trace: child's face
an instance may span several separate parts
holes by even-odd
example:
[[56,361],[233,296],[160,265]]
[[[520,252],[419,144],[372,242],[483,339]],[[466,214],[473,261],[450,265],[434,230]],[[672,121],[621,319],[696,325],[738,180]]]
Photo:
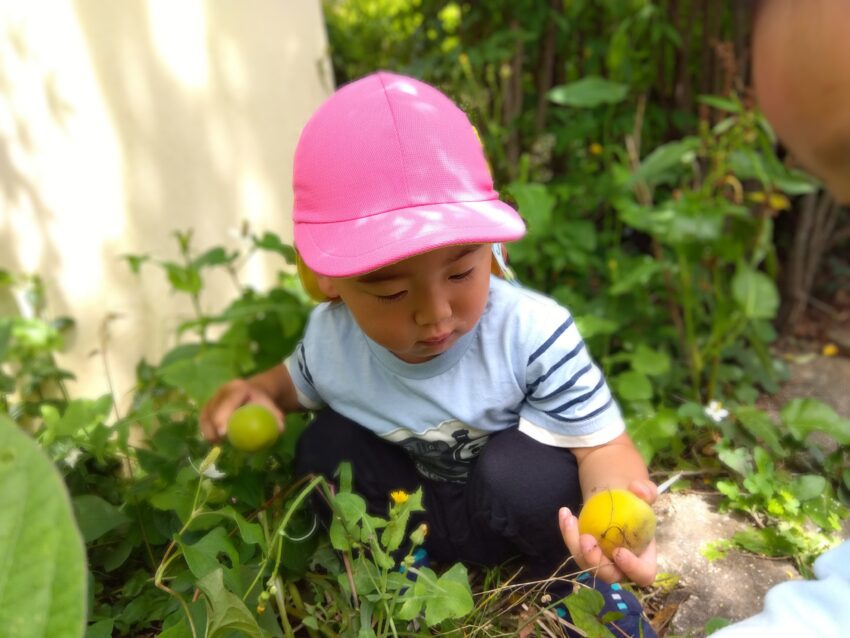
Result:
[[364,333],[404,361],[412,363],[424,362],[448,350],[459,337],[473,329],[483,312],[488,298],[491,257],[490,245],[480,244],[445,247],[412,257],[358,277],[346,278],[317,277],[319,286],[327,297],[343,301]]

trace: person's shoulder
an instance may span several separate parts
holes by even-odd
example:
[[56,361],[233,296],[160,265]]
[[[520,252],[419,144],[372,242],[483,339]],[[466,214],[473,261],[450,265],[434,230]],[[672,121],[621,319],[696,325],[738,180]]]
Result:
[[494,314],[512,322],[539,324],[541,322],[551,322],[563,321],[570,316],[569,311],[555,300],[539,292],[493,276],[490,290],[491,310]]
[[356,325],[350,312],[343,303],[336,301],[322,302],[312,309],[309,317],[307,334],[320,334],[325,335],[332,333],[339,335],[349,335],[356,329]]

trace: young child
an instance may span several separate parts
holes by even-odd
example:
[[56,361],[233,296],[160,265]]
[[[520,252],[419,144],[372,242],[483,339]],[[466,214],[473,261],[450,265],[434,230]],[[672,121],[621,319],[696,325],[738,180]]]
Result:
[[[332,476],[341,461],[351,462],[355,486],[375,513],[385,514],[391,490],[423,488],[428,526],[427,551],[434,560],[494,565],[519,555],[531,579],[553,575],[567,558],[558,520],[569,526],[585,497],[608,487],[627,487],[651,504],[657,494],[601,372],[592,361],[569,312],[551,300],[492,274],[504,272],[502,243],[522,238],[526,228],[517,212],[499,200],[477,134],[464,113],[437,89],[411,78],[380,71],[343,87],[321,106],[303,129],[294,160],[294,235],[304,287],[327,301],[314,309],[302,342],[286,362],[258,375],[224,385],[201,413],[202,434],[212,441],[222,437],[231,411],[248,401],[266,405],[279,415],[294,410],[315,410],[317,416],[298,441],[296,472]],[[588,536],[576,541],[575,563],[599,576],[596,587],[608,595],[612,610],[626,610],[622,635],[654,635],[633,596],[604,584],[626,578],[647,585],[656,571],[654,541],[640,557],[622,549],[611,563]]]

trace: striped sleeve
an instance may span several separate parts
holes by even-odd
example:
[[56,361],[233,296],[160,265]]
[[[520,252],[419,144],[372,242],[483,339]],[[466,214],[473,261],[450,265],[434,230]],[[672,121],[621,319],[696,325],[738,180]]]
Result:
[[308,365],[308,359],[306,353],[305,342],[303,341],[298,344],[293,352],[286,360],[284,364],[287,368],[296,390],[299,403],[304,407],[308,409],[315,410],[324,406],[324,402],[316,389],[313,378]]
[[522,432],[543,443],[560,447],[589,447],[609,442],[625,430],[621,413],[601,371],[592,359],[571,315],[564,309],[559,307],[561,314],[556,315],[556,321],[542,321],[526,362],[526,399],[520,410],[519,428]]

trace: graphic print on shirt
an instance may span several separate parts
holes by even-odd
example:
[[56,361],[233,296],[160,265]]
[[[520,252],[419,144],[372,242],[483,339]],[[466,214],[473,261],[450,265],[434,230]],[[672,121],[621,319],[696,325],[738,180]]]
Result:
[[489,438],[489,433],[474,428],[456,419],[444,421],[420,434],[413,434],[412,429],[400,428],[383,436],[384,438],[403,447],[413,459],[418,471],[427,478],[452,482],[462,482],[467,479],[472,462],[478,455]]

